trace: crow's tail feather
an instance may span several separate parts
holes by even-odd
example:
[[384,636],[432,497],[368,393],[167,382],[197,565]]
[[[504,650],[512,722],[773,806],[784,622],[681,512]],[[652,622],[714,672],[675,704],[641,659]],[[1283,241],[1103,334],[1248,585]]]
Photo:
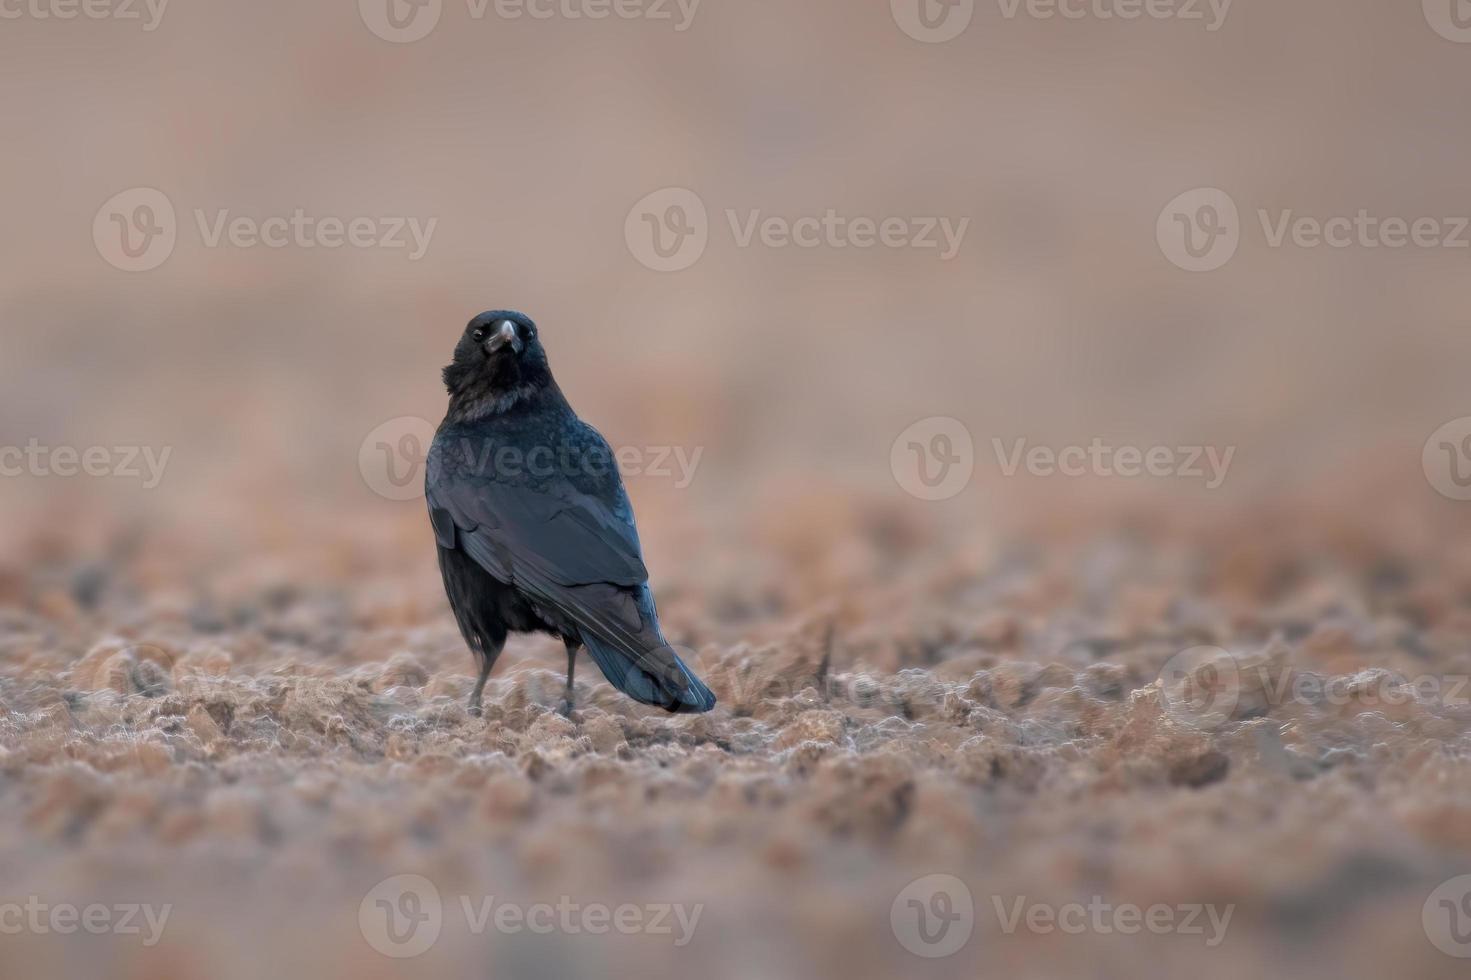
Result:
[[716,705],[716,698],[708,688],[680,659],[669,646],[648,651],[636,658],[603,639],[584,633],[583,640],[590,654],[610,683],[627,695],[642,703],[660,707],[672,713],[702,713],[710,710]]
[[583,594],[573,599],[566,586],[559,587],[535,560],[527,560],[515,575],[519,585],[535,595],[549,596],[552,605],[576,621],[582,642],[609,682],[635,700],[676,713],[702,713],[714,709],[716,698],[706,685],[687,667],[660,633],[652,595],[646,582],[633,597],[617,587],[603,583],[582,586],[578,591]]

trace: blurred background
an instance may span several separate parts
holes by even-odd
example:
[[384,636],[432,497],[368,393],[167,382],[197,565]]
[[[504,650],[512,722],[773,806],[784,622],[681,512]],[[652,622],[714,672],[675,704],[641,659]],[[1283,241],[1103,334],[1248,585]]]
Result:
[[[328,4],[21,0],[0,6],[0,123],[6,232],[0,236],[0,736],[0,900],[173,903],[162,942],[0,927],[0,959],[14,975],[255,976],[267,969],[383,975],[578,975],[617,964],[724,975],[1134,975],[1172,972],[1455,975],[1471,943],[1429,936],[1471,919],[1470,883],[1433,923],[1431,890],[1471,868],[1465,699],[1406,707],[1274,704],[1208,731],[1171,725],[1153,683],[1169,656],[1200,643],[1326,675],[1460,676],[1471,669],[1471,562],[1460,548],[1471,507],[1471,402],[1465,390],[1471,144],[1457,87],[1471,75],[1465,3],[1036,3],[525,0],[337,0]],[[707,719],[664,720],[619,703],[588,667],[586,717],[554,720],[558,647],[513,639],[485,722],[458,711],[472,667],[444,603],[415,469],[446,402],[439,374],[467,320],[500,306],[531,314],[573,406],[637,463],[626,475],[670,634],[696,652],[723,705]],[[420,958],[383,955],[357,907],[375,881],[410,872],[433,880],[452,919],[459,895],[706,904],[694,942],[677,950],[660,936],[477,935],[461,921]],[[1236,904],[1233,932],[1217,947],[1187,936],[1004,933],[992,902],[1083,900]],[[973,893],[976,936],[956,952],[914,951],[889,913],[906,882],[953,874]],[[1135,477],[1091,462],[1068,474],[1022,452],[1094,446],[1171,453]]]

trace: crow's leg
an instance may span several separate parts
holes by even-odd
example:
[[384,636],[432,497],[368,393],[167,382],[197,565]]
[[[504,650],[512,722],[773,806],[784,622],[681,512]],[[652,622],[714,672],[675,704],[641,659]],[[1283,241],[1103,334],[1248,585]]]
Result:
[[561,711],[565,717],[570,717],[574,707],[574,688],[573,684],[575,665],[575,658],[581,642],[570,639],[564,639],[568,659],[566,688],[564,692],[564,700]]
[[483,714],[482,698],[483,690],[494,665],[502,650],[505,640],[503,636],[497,643],[483,643],[474,651],[479,667],[479,675],[469,698],[468,711],[472,716],[479,717]]

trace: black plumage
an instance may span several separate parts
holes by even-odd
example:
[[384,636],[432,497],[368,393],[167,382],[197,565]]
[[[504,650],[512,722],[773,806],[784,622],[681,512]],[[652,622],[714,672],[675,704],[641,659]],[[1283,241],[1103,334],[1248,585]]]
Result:
[[461,631],[479,663],[479,675],[469,703],[478,714],[484,685],[509,632],[547,632],[561,637],[569,654],[565,709],[571,711],[575,654],[584,645],[609,681],[633,699],[674,712],[704,712],[715,706],[714,695],[679,658],[661,633],[631,507],[612,453],[602,435],[577,417],[553,378],[534,322],[515,311],[491,311],[477,316],[468,325],[443,376],[451,401],[428,456],[426,494],[447,594]]

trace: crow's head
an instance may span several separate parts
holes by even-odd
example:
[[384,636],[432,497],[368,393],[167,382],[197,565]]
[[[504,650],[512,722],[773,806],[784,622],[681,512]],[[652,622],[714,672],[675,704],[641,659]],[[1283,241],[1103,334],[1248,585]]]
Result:
[[470,321],[455,349],[453,362],[444,369],[444,380],[452,399],[452,405],[464,415],[483,415],[504,410],[542,390],[554,387],[547,359],[534,322],[524,314],[509,309],[484,312]]

